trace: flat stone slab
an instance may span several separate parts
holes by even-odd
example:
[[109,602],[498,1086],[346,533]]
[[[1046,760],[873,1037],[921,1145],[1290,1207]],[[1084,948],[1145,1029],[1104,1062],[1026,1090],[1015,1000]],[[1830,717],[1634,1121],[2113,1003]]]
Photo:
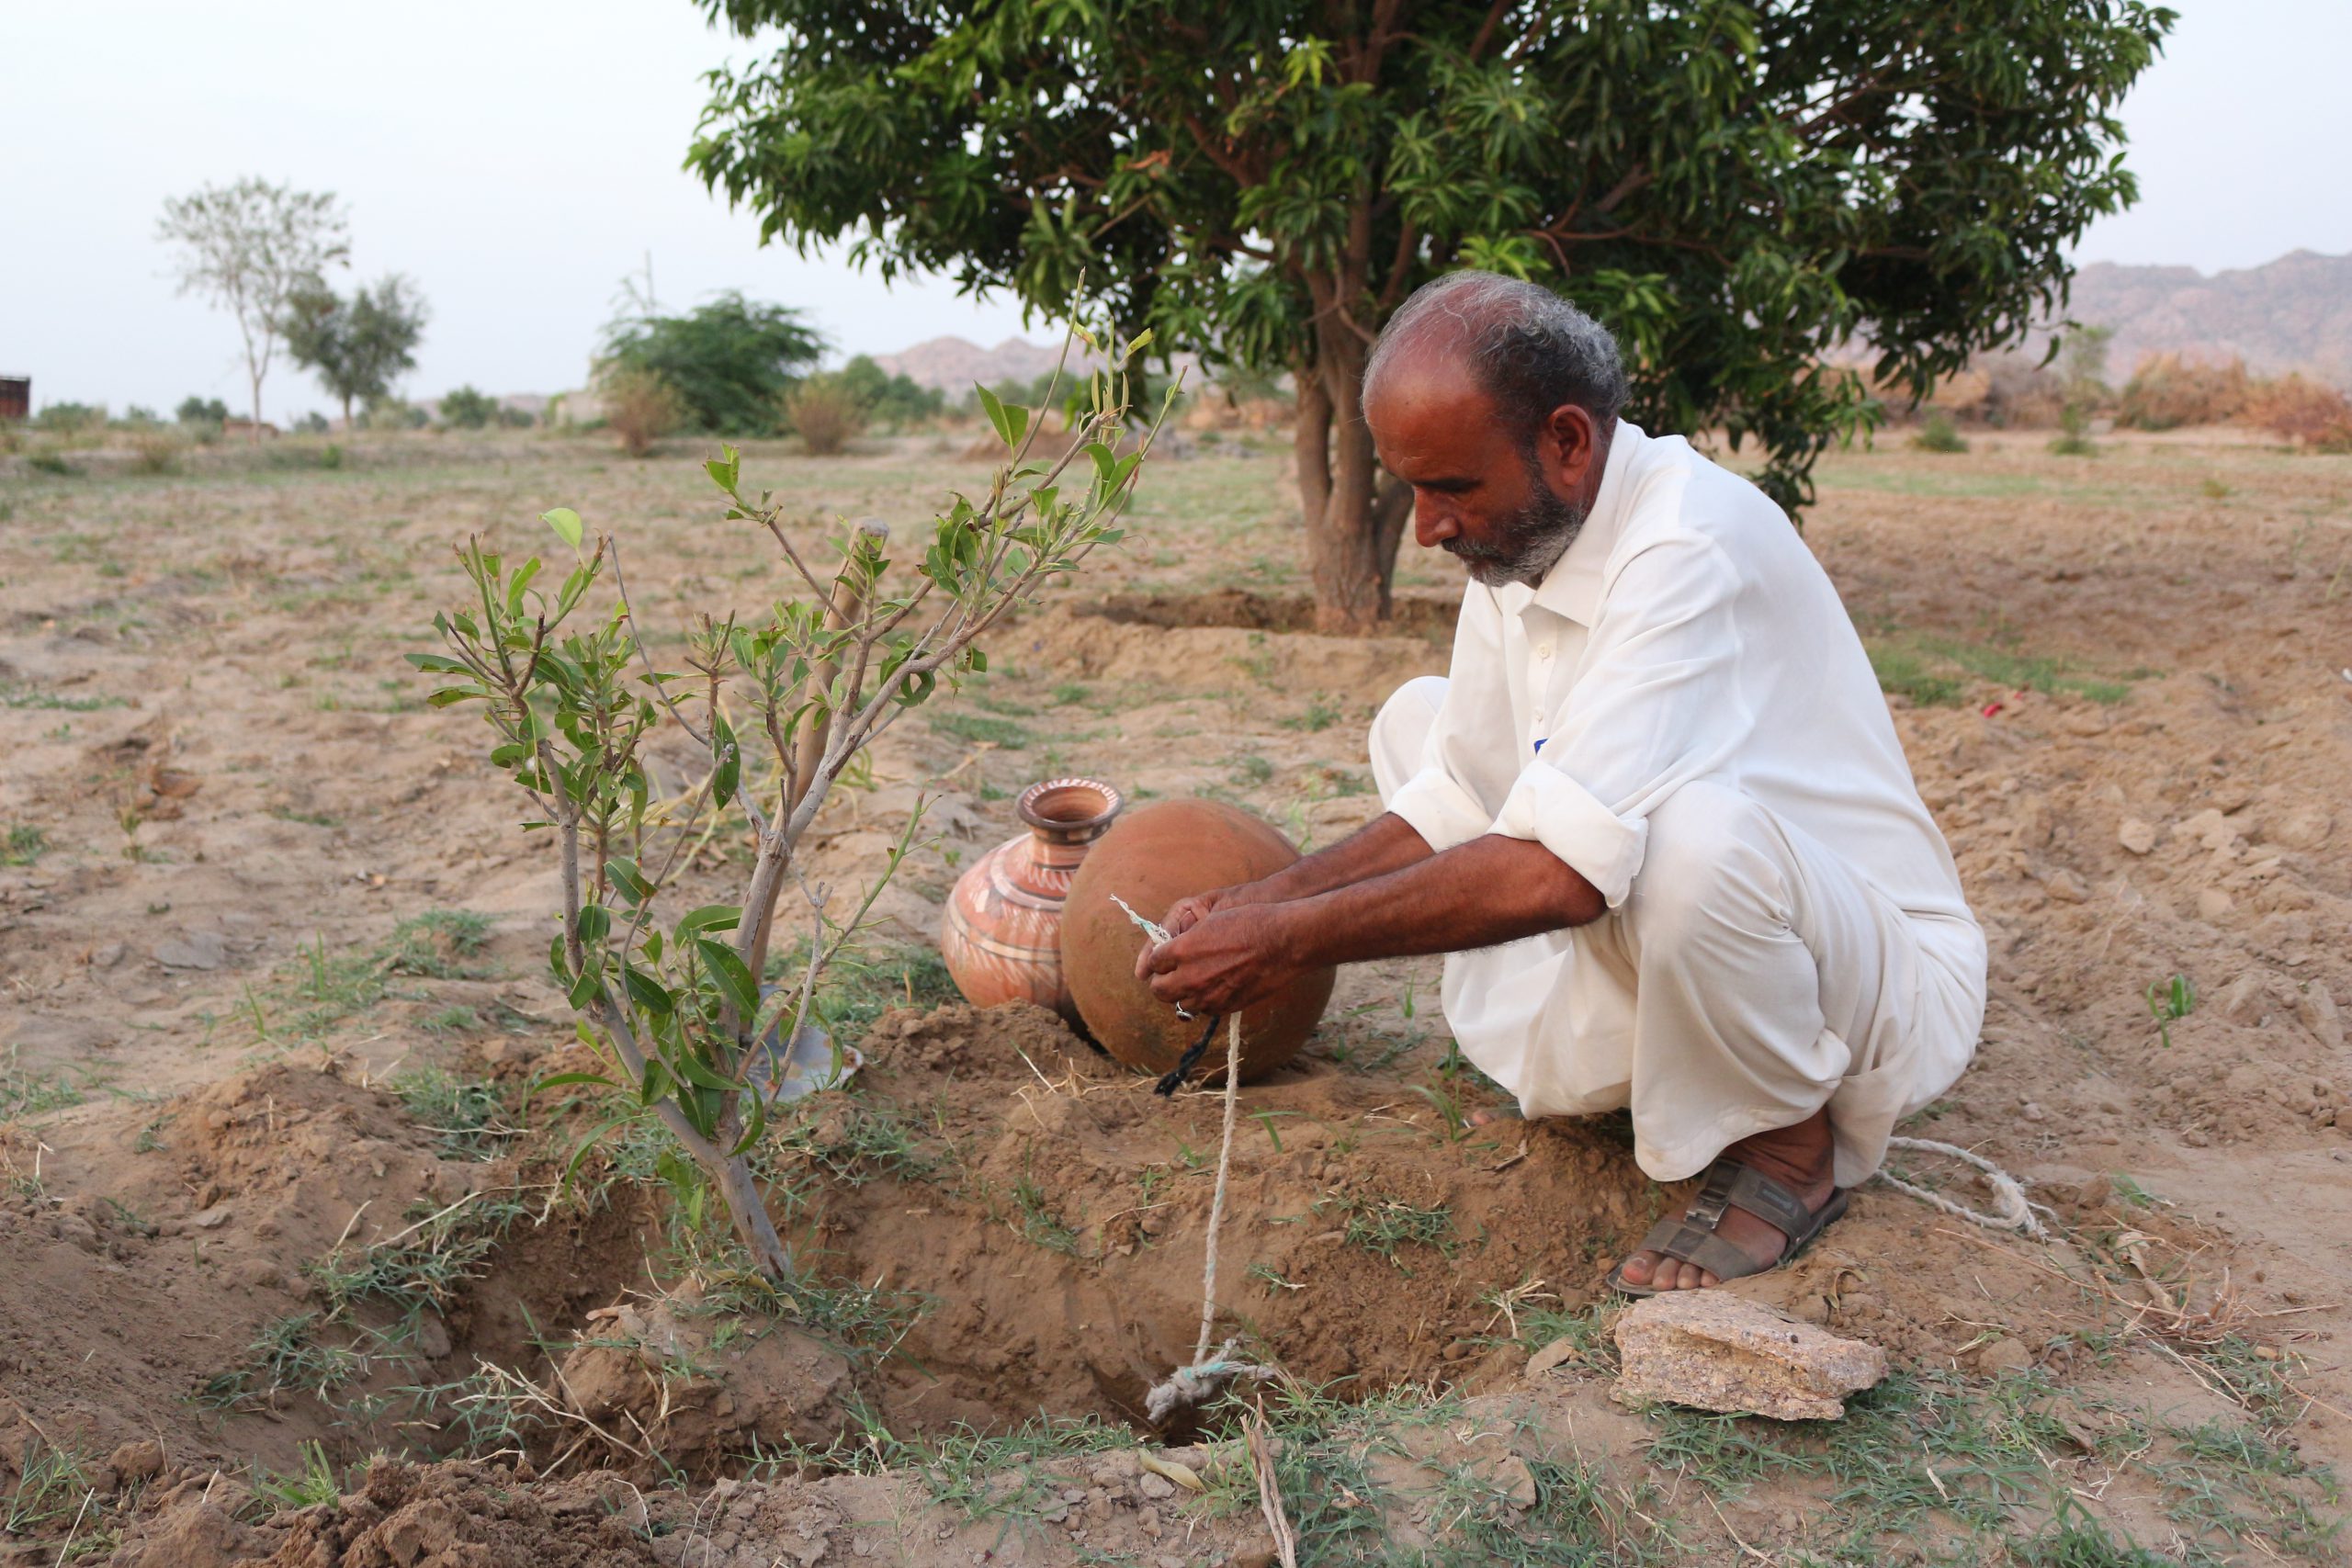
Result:
[[1841,1418],[1844,1396],[1875,1385],[1887,1372],[1886,1352],[1872,1344],[1840,1337],[1719,1289],[1672,1292],[1639,1301],[1619,1319],[1613,1330],[1623,1367],[1611,1396],[1628,1406],[1667,1402],[1723,1413],[1752,1414],[1784,1420]]

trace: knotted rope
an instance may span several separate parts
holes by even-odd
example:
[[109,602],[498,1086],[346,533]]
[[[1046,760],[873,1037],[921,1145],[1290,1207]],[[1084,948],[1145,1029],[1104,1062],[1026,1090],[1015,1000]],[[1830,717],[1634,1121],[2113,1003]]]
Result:
[[[1216,1306],[1219,1234],[1228,1189],[1232,1149],[1238,1119],[1239,1069],[1242,1058],[1241,1015],[1238,1011],[1225,1020],[1228,1029],[1225,1064],[1221,1145],[1205,1240],[1203,1308],[1194,1360],[1148,1391],[1145,1412],[1155,1426],[1163,1426],[1179,1411],[1197,1408],[1213,1399],[1238,1377],[1278,1378],[1283,1375],[1279,1367],[1232,1359],[1238,1339],[1228,1338],[1211,1355]],[[1183,1054],[1176,1067],[1155,1086],[1159,1095],[1172,1095],[1204,1053],[1220,1020],[1212,1016],[1200,1039]],[[1114,895],[1113,899],[1155,946],[1170,940],[1170,933]],[[1179,1007],[1179,1016],[1192,1017]]]
[[1228,1337],[1212,1357],[1210,1350],[1215,1315],[1219,1234],[1228,1185],[1231,1155],[1238,1117],[1238,1070],[1241,1063],[1241,1020],[1239,1012],[1230,1015],[1225,1070],[1222,1142],[1206,1235],[1203,1311],[1194,1360],[1152,1388],[1147,1394],[1146,1412],[1155,1425],[1162,1425],[1180,1409],[1195,1408],[1215,1398],[1235,1377],[1273,1378],[1282,1375],[1276,1367],[1231,1359],[1237,1340]]
[[2016,1230],[2036,1239],[2046,1239],[2047,1231],[2034,1214],[2021,1183],[1993,1162],[1968,1150],[1937,1141],[1890,1136],[1889,1146],[1946,1156],[1971,1166],[1982,1173],[1993,1195],[1997,1213],[1988,1215],[1892,1175],[1882,1168],[1877,1178],[1901,1191],[1942,1211],[1987,1228]]

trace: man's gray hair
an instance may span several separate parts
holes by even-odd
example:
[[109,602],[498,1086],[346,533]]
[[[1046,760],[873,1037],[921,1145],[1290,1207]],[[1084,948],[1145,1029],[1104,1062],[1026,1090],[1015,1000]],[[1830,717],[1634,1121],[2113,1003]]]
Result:
[[1521,424],[1522,440],[1529,442],[1554,409],[1569,402],[1585,409],[1605,431],[1628,399],[1627,378],[1617,342],[1602,324],[1547,288],[1492,273],[1465,270],[1447,274],[1418,289],[1393,316],[1375,345],[1365,372],[1364,397],[1368,401],[1391,362],[1416,343],[1449,347],[1459,354],[1507,418]]

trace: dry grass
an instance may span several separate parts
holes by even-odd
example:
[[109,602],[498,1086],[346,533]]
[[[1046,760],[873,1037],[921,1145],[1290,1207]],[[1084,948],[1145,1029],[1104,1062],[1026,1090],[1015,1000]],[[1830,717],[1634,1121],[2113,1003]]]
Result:
[[2235,357],[2219,366],[2169,353],[2143,355],[2120,395],[2118,423],[2149,432],[2223,423],[2236,417],[2245,407],[2250,384],[2243,361]]
[[675,389],[656,372],[628,367],[616,367],[605,378],[601,389],[608,423],[629,456],[643,457],[656,441],[678,429],[684,416],[683,402]]
[[2331,452],[2352,451],[2352,401],[2337,388],[2292,375],[2256,383],[2250,389],[2243,412],[2247,422],[2308,449]]

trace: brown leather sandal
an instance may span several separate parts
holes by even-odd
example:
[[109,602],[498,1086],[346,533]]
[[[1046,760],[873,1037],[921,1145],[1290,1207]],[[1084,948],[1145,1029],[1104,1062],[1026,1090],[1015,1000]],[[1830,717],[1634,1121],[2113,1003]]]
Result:
[[[1808,1210],[1796,1191],[1757,1170],[1720,1158],[1710,1167],[1700,1192],[1679,1219],[1663,1220],[1652,1227],[1634,1252],[1652,1251],[1671,1261],[1691,1263],[1725,1281],[1767,1271],[1789,1262],[1848,1209],[1848,1190],[1838,1188],[1817,1213]],[[1779,1257],[1762,1264],[1716,1233],[1724,1212],[1735,1207],[1779,1229],[1788,1238]],[[1606,1280],[1607,1288],[1628,1297],[1643,1298],[1668,1292],[1657,1287],[1632,1283],[1623,1279],[1622,1261]]]

